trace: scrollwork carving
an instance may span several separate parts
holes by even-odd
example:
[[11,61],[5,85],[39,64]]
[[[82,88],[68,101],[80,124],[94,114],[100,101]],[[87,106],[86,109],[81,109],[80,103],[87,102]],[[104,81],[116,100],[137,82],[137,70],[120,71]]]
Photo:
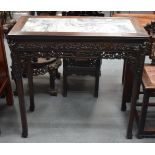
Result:
[[[21,60],[28,61],[25,59],[29,59],[29,58],[33,59],[41,57],[47,58],[48,57],[70,58],[87,58],[95,60],[96,59],[127,59],[129,63],[135,63],[135,58],[139,57],[143,57],[150,52],[151,44],[149,41],[138,43],[140,42],[112,42],[112,43],[107,41],[103,42],[99,41],[95,41],[91,42],[87,41],[84,42],[80,41],[75,42],[75,41],[44,41],[16,41],[12,40],[8,42],[10,47],[11,48],[13,61],[13,68],[17,68],[17,69],[13,69],[15,73],[13,74],[18,78],[21,76],[17,72],[19,69],[16,62],[17,57]],[[43,66],[45,67],[39,69],[35,68],[33,75],[45,74],[48,70],[47,66]]]
[[[9,44],[12,49],[16,51],[18,51],[18,53],[22,59],[29,56],[32,58],[39,57],[62,57],[66,58],[83,57],[96,58],[96,57],[100,58],[111,59],[120,59],[128,57],[129,55],[135,57],[139,52],[139,43],[128,43],[116,42],[116,43],[96,41],[97,42],[75,42],[48,41],[21,41],[16,42],[12,41]],[[141,43],[141,46],[144,46],[145,50],[145,53],[148,53],[149,42],[144,43],[146,44]]]
[[21,66],[19,65],[20,63],[18,55],[19,54],[14,51],[11,52],[12,64],[12,68],[11,66],[12,70],[12,73],[11,71],[12,77],[13,79],[17,80],[22,78],[21,73]]
[[18,44],[14,43],[15,44],[11,43],[9,44],[14,48],[19,51],[27,50],[28,51],[41,51],[39,52],[48,51],[84,51],[103,51],[107,50],[112,51],[122,51],[137,50],[139,44],[135,43],[115,43],[100,41],[94,42],[71,42],[65,41],[67,42],[61,41],[25,41],[18,41]]
[[37,68],[33,68],[33,76],[42,75],[46,74],[48,71],[48,65],[47,65],[45,66],[44,66],[40,68],[41,67]]

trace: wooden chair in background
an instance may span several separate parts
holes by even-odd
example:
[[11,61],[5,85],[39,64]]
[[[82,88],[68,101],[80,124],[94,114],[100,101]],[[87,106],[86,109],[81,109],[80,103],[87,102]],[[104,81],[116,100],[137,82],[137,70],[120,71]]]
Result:
[[148,24],[147,27],[148,32],[151,37],[152,43],[152,49],[150,57],[151,61],[152,60],[151,64],[145,64],[144,67],[143,75],[142,80],[142,86],[143,90],[142,95],[143,93],[142,108],[140,114],[139,126],[138,131],[138,138],[149,137],[155,137],[155,128],[151,128],[145,127],[146,123],[146,120],[148,111],[148,107],[151,106],[155,106],[155,103],[150,103],[149,101],[150,97],[155,97],[155,21],[153,22],[150,23],[152,24]]
[[149,101],[150,97],[155,97],[155,66],[153,65],[145,65],[144,68],[142,80],[143,91],[143,95],[142,108],[140,113],[140,117],[138,130],[138,138],[149,137],[153,137],[151,136],[155,137],[155,127],[154,129],[152,128],[145,127],[148,110],[148,107],[151,106],[155,106],[155,104],[154,103],[150,103]]
[[[11,85],[9,74],[7,62],[5,50],[4,44],[4,40],[3,35],[4,35],[2,25],[0,27],[0,100],[1,98],[1,97],[5,97],[6,99],[7,106],[8,105],[13,105],[13,95]],[[1,130],[0,132],[1,134]]]
[[4,45],[3,30],[2,26],[0,26],[0,98],[3,94],[6,98],[7,104],[9,105],[13,105],[13,95],[11,85],[9,73],[8,68],[6,56],[5,49]]
[[[123,69],[122,78],[123,90],[122,103],[121,110],[124,111],[126,110],[126,103],[131,101],[132,87],[134,72],[134,68],[136,67],[132,64],[131,66],[127,59],[124,60]],[[124,14],[118,13],[120,14],[113,14],[113,17],[120,17],[135,18],[138,23],[143,27],[144,27],[147,32],[149,33],[150,29],[149,25],[147,25],[151,23],[151,21],[155,20],[155,14]],[[151,59],[153,58],[152,56]],[[138,93],[137,96],[139,95]]]
[[[143,73],[141,85],[142,85],[142,92],[140,89],[139,92],[137,95],[137,99],[138,99],[140,94],[143,94],[143,98],[142,103],[137,103],[137,106],[142,106],[140,111],[136,113],[136,117],[138,126],[138,131],[137,136],[138,138],[149,137],[155,137],[155,128],[145,128],[146,121],[148,109],[149,105],[151,107],[155,106],[155,104],[149,102],[150,97],[155,97],[155,22],[151,22],[150,20],[150,24],[145,25],[145,30],[147,31],[150,36],[152,44],[152,49],[149,56],[152,61],[150,64],[145,64]],[[127,59],[124,64],[124,68],[123,87],[123,99],[124,99],[122,103],[121,110],[124,111],[126,110],[126,102],[130,102],[131,97],[132,85],[133,81],[134,67],[136,66],[128,64]],[[155,19],[155,15],[150,17],[154,17]]]
[[[138,131],[137,136],[138,138],[149,137],[155,137],[155,128],[149,127],[146,126],[147,120],[146,122],[148,111],[148,107],[150,107],[150,108],[155,106],[155,103],[149,103],[150,97],[155,97],[155,15],[153,14],[118,14],[113,16],[129,17],[133,17],[137,19],[137,23],[138,22],[143,26],[150,36],[152,44],[152,49],[150,53],[149,58],[153,61],[149,64],[145,64],[144,67],[141,85],[142,85],[142,91],[140,90],[138,95],[137,93],[137,98],[139,98],[139,95],[142,94],[143,96],[142,103],[137,103],[137,106],[141,106],[141,110],[138,112],[137,111],[136,119],[137,117]],[[121,110],[124,111],[126,110],[126,102],[130,102],[131,98],[132,84],[133,83],[134,65],[131,66],[126,59],[124,62],[123,74],[122,78],[123,88],[123,99],[122,106]]]
[[99,83],[100,72],[101,64],[101,60],[99,59],[90,59],[92,60],[84,59],[64,59],[63,62],[63,96],[66,97],[67,95],[68,86],[68,82],[67,79],[69,75],[76,74],[77,76],[80,75],[90,75],[95,77],[95,84],[94,93],[94,97],[98,97]]

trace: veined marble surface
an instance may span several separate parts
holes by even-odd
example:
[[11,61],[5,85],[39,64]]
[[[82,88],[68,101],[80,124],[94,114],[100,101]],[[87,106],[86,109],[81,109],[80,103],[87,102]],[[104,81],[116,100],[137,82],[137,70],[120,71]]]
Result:
[[136,33],[136,31],[130,20],[131,19],[102,19],[96,18],[98,19],[93,18],[89,19],[85,18],[44,18],[29,18],[23,27],[21,31],[24,32],[87,32],[106,33],[115,33],[119,34],[124,33]]

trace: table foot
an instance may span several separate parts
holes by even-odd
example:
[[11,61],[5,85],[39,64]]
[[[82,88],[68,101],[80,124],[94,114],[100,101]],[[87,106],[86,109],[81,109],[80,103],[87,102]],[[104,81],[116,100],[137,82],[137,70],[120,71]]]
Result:
[[127,139],[132,139],[132,135],[133,137],[132,133],[128,133],[130,134],[127,134]]
[[126,111],[126,106],[122,106],[121,109],[121,111]]
[[56,75],[56,78],[59,79],[60,79],[61,75],[62,74],[58,72]]
[[52,96],[57,96],[57,90],[49,90],[49,94]]
[[30,106],[29,109],[32,113],[35,109],[35,107],[34,106]]
[[144,138],[143,137],[143,135],[137,134],[137,138],[140,139]]
[[29,137],[28,136],[28,132],[26,131],[22,133],[22,137],[25,138]]

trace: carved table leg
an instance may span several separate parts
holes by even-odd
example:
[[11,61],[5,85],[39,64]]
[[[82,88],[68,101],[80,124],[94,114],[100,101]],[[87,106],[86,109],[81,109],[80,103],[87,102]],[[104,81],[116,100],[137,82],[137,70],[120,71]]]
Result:
[[136,61],[134,79],[132,90],[131,106],[130,109],[129,119],[127,131],[127,137],[128,139],[132,139],[132,134],[133,124],[135,116],[136,110],[136,104],[139,92],[139,88],[141,83],[141,81],[143,69],[145,58],[145,53],[143,53],[143,49],[139,48],[141,49],[140,54],[141,55],[138,55],[135,61]]
[[26,115],[25,102],[24,97],[23,86],[22,79],[19,79],[17,82],[17,89],[19,101],[20,112],[21,116],[22,130],[22,137],[26,138],[28,135],[28,130],[27,119]]
[[11,54],[12,58],[12,68],[13,78],[15,79],[17,87],[17,90],[19,102],[20,113],[21,117],[22,129],[22,137],[26,138],[28,135],[28,128],[27,121],[26,112],[25,105],[24,94],[23,87],[22,76],[21,71],[20,64],[17,54],[16,55],[14,51],[13,50]]
[[27,71],[28,75],[27,73],[28,79],[29,90],[30,104],[30,108],[29,106],[30,111],[34,111],[35,107],[34,100],[34,93],[33,88],[34,90],[33,85],[33,73],[31,63],[32,62],[28,61],[28,73]]

